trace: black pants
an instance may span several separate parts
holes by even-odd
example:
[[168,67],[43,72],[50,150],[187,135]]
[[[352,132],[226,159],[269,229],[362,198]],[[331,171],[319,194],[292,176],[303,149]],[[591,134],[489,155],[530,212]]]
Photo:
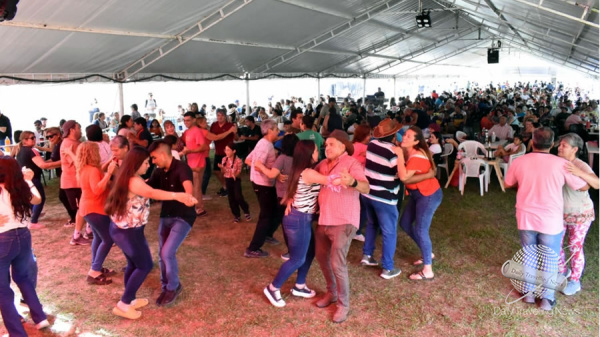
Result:
[[77,211],[77,209],[72,209],[71,207],[65,191],[64,189],[59,189],[59,199],[69,214],[70,220],[73,224],[77,220],[75,219]]
[[260,212],[255,231],[251,242],[247,250],[254,251],[260,249],[263,245],[266,237],[272,232],[273,228],[277,228],[277,221],[276,217],[277,207],[277,199],[275,187],[258,185],[253,183],[253,187],[256,194],[260,208]]
[[[273,237],[273,236],[275,232],[279,227],[279,226],[282,222],[285,212],[286,206],[281,204],[282,198],[277,197],[277,205],[276,209],[275,218],[276,224],[269,233],[268,237]],[[284,230],[282,230],[286,245],[286,247],[288,242],[286,234]]]
[[240,207],[245,214],[249,214],[249,207],[243,196],[242,192],[241,181],[238,177],[234,180],[233,178],[226,178],[225,180],[228,193],[228,198],[229,204],[231,211],[236,218],[240,218]]

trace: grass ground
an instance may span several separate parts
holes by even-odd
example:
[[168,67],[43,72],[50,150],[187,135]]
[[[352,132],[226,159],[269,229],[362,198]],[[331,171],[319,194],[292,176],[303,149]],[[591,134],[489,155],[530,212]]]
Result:
[[[197,220],[191,233],[178,252],[183,293],[172,307],[160,308],[152,304],[161,291],[157,259],[157,235],[159,204],[154,204],[146,233],[156,265],[138,293],[138,297],[147,297],[152,301],[138,321],[131,321],[116,317],[110,312],[123,291],[122,273],[117,274],[110,286],[88,286],[84,279],[90,264],[90,248],[67,244],[73,229],[62,228],[67,216],[57,197],[57,180],[52,180],[46,190],[48,198],[44,220],[48,228],[32,232],[39,268],[38,293],[53,325],[50,330],[39,332],[29,323],[25,326],[30,336],[271,336],[534,336],[598,336],[599,313],[598,264],[598,219],[592,226],[585,243],[586,267],[582,281],[583,291],[572,297],[557,295],[559,305],[551,314],[520,302],[506,306],[505,299],[513,287],[500,271],[501,265],[520,249],[514,211],[515,191],[501,192],[496,180],[492,180],[489,193],[481,198],[476,182],[469,183],[463,197],[453,188],[444,189],[444,199],[434,218],[431,233],[436,260],[434,264],[435,281],[422,283],[408,280],[406,276],[417,269],[410,265],[420,254],[415,244],[399,229],[395,264],[403,270],[402,276],[386,281],[379,277],[379,269],[359,266],[363,243],[353,240],[348,256],[351,287],[351,315],[343,325],[331,323],[334,306],[320,310],[309,300],[295,298],[288,294],[294,280],[290,279],[281,290],[288,304],[285,308],[272,307],[262,293],[262,289],[271,281],[282,262],[278,256],[286,250],[283,245],[265,247],[272,255],[264,259],[247,259],[241,256],[253,233],[256,221],[234,224],[225,198],[216,197],[206,204],[209,216]],[[309,273],[308,284],[321,295],[325,289],[325,283],[316,260]],[[126,264],[122,252],[114,247],[104,266],[119,270]],[[244,175],[244,193],[255,219],[258,212],[257,201]],[[208,191],[215,195],[217,184],[214,177]],[[379,259],[381,241],[379,237],[375,257]],[[594,191],[596,208],[598,204],[598,192]],[[513,291],[508,300],[518,298]],[[0,324],[0,335],[7,332]],[[282,241],[281,230],[275,236]]]

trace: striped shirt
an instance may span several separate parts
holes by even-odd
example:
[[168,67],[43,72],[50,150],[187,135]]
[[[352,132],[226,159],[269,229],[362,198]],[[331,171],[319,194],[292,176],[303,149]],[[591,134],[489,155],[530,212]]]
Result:
[[319,184],[313,184],[309,185],[304,182],[302,176],[300,176],[298,182],[297,190],[294,196],[292,206],[300,212],[310,214],[314,214],[317,209],[317,205],[318,197],[321,185]]
[[367,145],[367,150],[365,170],[365,176],[367,177],[370,187],[369,194],[363,194],[367,198],[391,205],[396,205],[398,201],[398,193],[400,181],[397,175],[397,155],[392,151],[393,144],[377,140],[373,140]]

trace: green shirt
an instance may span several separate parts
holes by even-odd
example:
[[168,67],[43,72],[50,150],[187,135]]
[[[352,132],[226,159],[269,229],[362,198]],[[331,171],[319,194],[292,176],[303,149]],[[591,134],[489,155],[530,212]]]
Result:
[[297,134],[295,135],[301,140],[310,140],[314,141],[318,149],[319,153],[319,159],[322,159],[322,155],[321,157],[322,152],[321,150],[323,146],[324,142],[324,140],[322,136],[318,133],[312,130],[307,130]]

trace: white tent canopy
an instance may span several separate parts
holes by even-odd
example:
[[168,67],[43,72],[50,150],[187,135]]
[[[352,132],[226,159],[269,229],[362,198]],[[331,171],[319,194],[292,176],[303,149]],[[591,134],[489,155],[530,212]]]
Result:
[[[530,0],[351,0],[273,0],[139,1],[48,0],[44,1],[21,1],[15,20],[0,23],[0,35],[5,47],[0,50],[0,73],[2,82],[11,84],[23,79],[58,80],[93,74],[100,74],[119,81],[134,80],[158,74],[170,75],[176,78],[202,78],[224,73],[252,78],[273,74],[307,73],[321,77],[330,74],[359,74],[370,77],[393,77],[421,73],[435,64],[452,64],[470,69],[487,66],[485,51],[500,39],[500,63],[511,60],[507,55],[523,53],[548,61],[551,66],[545,68],[550,74],[558,69],[567,68],[596,77],[599,68],[598,1]],[[429,11],[433,28],[417,28],[414,16],[422,10]]]

